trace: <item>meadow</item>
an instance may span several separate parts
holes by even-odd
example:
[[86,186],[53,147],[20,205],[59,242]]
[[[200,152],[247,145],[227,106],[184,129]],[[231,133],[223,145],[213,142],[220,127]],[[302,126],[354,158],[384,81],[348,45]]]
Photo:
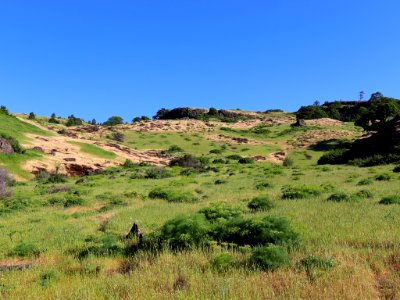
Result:
[[[303,134],[317,130],[337,130],[338,126],[322,125],[294,129],[287,124],[274,124],[253,129],[226,129],[223,123],[214,133],[234,137],[238,136],[262,142],[258,144],[235,144],[208,139],[206,133],[150,132],[125,131],[123,145],[138,149],[161,149],[168,155],[181,156],[188,154],[198,157],[203,167],[191,169],[177,165],[165,167],[128,163],[85,178],[86,179],[45,177],[12,183],[12,196],[0,201],[0,298],[9,299],[300,299],[397,299],[400,295],[400,204],[385,205],[380,203],[384,197],[400,197],[400,175],[392,171],[396,165],[375,166],[366,168],[344,165],[318,165],[317,160],[325,152],[313,144],[307,147],[296,146]],[[166,223],[180,216],[185,220],[216,203],[221,203],[233,211],[240,211],[245,220],[260,220],[264,218],[284,218],[298,237],[298,242],[287,250],[289,260],[275,268],[263,267],[251,261],[252,246],[212,240],[200,246],[174,248],[172,243],[156,250],[138,246],[140,240],[125,238],[133,224],[138,224],[145,240],[161,230]],[[18,167],[21,161],[33,155],[30,150],[13,158],[0,153],[0,160],[7,168],[13,163],[9,172],[24,174]],[[284,144],[288,155],[283,164],[264,160],[240,160],[240,158],[268,154],[281,150]],[[112,153],[77,142],[82,151],[113,159]],[[258,197],[264,197],[272,205],[264,209],[251,209],[249,202]],[[361,131],[351,123],[344,123],[339,129],[353,132],[356,137]],[[23,140],[23,133],[32,130],[37,134],[50,135],[30,127],[15,136]],[[220,222],[229,222],[228,217]]]

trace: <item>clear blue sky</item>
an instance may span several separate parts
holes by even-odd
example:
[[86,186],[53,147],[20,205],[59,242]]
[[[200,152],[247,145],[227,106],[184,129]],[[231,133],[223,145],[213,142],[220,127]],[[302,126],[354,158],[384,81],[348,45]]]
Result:
[[53,112],[62,116],[74,114],[85,119],[95,118],[101,122],[111,115],[120,115],[127,121],[138,115],[152,116],[161,107],[171,108],[179,106],[233,108],[260,110],[276,108],[294,112],[301,105],[311,104],[316,100],[356,99],[359,91],[364,90],[367,98],[377,90],[388,96],[400,97],[400,0],[394,0],[146,0],[115,1],[91,0],[2,0],[0,4],[0,102],[14,112],[34,112],[41,115],[49,115]]

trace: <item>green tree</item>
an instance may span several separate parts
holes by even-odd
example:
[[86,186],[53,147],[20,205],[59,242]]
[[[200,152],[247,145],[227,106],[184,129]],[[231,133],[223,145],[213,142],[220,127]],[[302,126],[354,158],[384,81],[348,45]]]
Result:
[[153,119],[161,119],[171,110],[164,108],[160,108],[162,109],[158,110],[155,116],[153,116]]
[[28,119],[33,120],[37,117],[36,116],[33,112],[31,112],[28,117]]
[[364,130],[378,130],[387,123],[386,122],[392,119],[396,116],[400,114],[400,101],[393,98],[385,97],[379,92],[371,95],[371,97],[366,107],[361,107],[358,114],[356,118],[355,125],[360,126],[364,128]]
[[119,116],[112,116],[110,117],[109,117],[107,121],[103,123],[103,125],[110,126],[114,126],[116,125],[123,124],[123,118]]

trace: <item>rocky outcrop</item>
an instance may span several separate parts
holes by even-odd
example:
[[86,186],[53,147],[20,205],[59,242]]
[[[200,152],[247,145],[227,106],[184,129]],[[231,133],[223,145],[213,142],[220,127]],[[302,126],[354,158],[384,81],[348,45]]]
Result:
[[0,138],[0,153],[10,154],[15,152],[12,146],[8,140],[4,138]]

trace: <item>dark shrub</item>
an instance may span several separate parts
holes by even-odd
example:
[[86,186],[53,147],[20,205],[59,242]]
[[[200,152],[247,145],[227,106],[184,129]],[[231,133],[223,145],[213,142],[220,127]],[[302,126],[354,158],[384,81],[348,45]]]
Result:
[[396,166],[393,170],[393,172],[398,173],[400,173],[400,166]]
[[252,250],[251,257],[251,262],[260,268],[264,270],[273,271],[281,267],[289,264],[290,260],[286,249],[282,247],[274,245],[269,245],[267,246],[257,247]]
[[36,115],[32,112],[30,113],[29,114],[28,119],[32,120],[36,119]]
[[353,198],[349,195],[343,192],[337,192],[339,193],[334,193],[329,196],[327,200],[329,201],[340,202],[347,201],[351,201],[352,199]]
[[214,154],[222,154],[223,150],[221,149],[213,149],[209,151],[209,153]]
[[269,196],[260,196],[251,200],[248,204],[248,208],[254,211],[264,211],[272,209],[274,207],[274,203],[267,197]]
[[132,168],[136,166],[138,166],[129,159],[126,159],[122,165],[123,168]]
[[286,157],[283,162],[283,166],[292,166],[294,164],[294,160],[291,158],[290,157]]
[[246,158],[242,158],[237,161],[241,164],[250,164],[254,163],[254,159],[249,157],[244,157]]
[[68,195],[65,200],[64,207],[68,207],[84,205],[87,202],[82,198],[70,195]]
[[30,256],[37,256],[39,255],[41,251],[39,249],[35,244],[28,242],[20,242],[17,246],[16,245],[12,251],[11,251],[10,255],[13,256],[25,257]]
[[241,156],[237,154],[232,154],[234,155],[230,155],[226,157],[227,159],[234,160],[239,160],[243,158]]
[[285,186],[283,187],[282,188],[282,199],[302,199],[320,195],[322,193],[319,189],[311,187],[302,186],[298,187],[289,186]]
[[321,156],[317,163],[320,165],[329,164],[344,164],[348,162],[349,158],[348,159],[349,151],[350,150],[344,149],[336,149],[330,151],[326,153]]
[[392,204],[400,204],[400,195],[390,195],[385,197],[380,200],[379,204],[389,205]]
[[123,142],[125,139],[125,135],[123,133],[117,132],[113,132],[110,137],[110,139],[111,139],[118,142]]
[[78,118],[73,115],[69,115],[71,116],[68,116],[68,121],[67,119],[66,126],[68,127],[75,126],[79,126],[83,124],[83,123],[82,119]]
[[387,173],[382,173],[384,174],[380,174],[375,177],[376,180],[379,181],[390,181],[391,179],[391,175]]
[[65,183],[66,181],[66,177],[64,175],[57,173],[53,173],[55,174],[49,174],[49,175],[44,183],[47,184],[61,183]]
[[170,162],[170,166],[178,166],[195,169],[201,169],[202,167],[202,165],[199,159],[192,156],[193,155],[186,154],[182,157],[181,157],[174,159]]
[[185,151],[180,147],[176,145],[172,145],[166,150],[162,151],[163,154],[171,154]]
[[227,162],[225,160],[221,159],[215,159],[211,162],[214,164],[224,164]]
[[215,182],[216,185],[218,185],[226,183],[226,181],[221,179],[217,179]]
[[60,121],[56,119],[56,116],[54,112],[49,119],[48,121],[49,123],[58,124],[60,123]]
[[256,185],[256,189],[258,190],[267,188],[271,188],[273,186],[268,182],[262,182],[264,183],[259,183]]

